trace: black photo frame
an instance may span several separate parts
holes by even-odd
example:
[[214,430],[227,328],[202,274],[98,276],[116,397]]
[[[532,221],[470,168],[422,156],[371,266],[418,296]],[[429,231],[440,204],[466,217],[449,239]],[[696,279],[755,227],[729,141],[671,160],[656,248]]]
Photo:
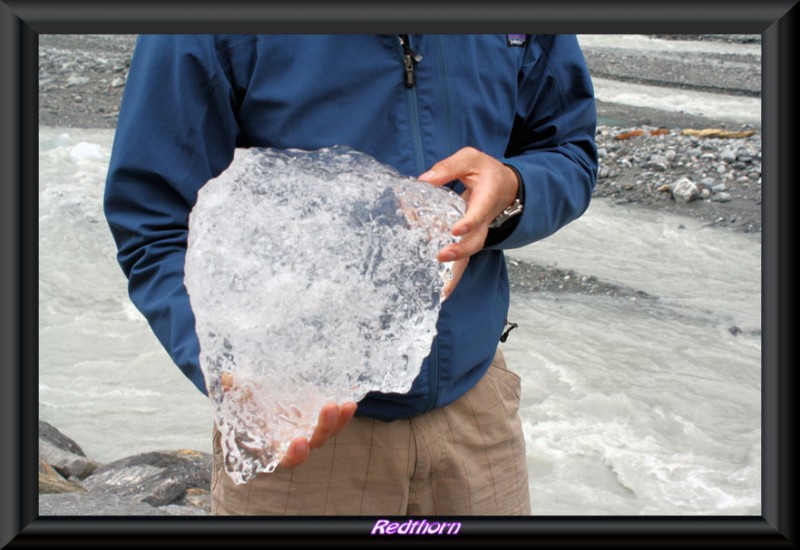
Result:
[[510,542],[542,546],[669,546],[688,543],[703,546],[735,547],[794,546],[797,537],[793,523],[795,496],[793,408],[792,298],[795,287],[791,236],[795,190],[794,133],[797,126],[793,49],[799,12],[794,0],[714,2],[710,0],[655,2],[564,0],[560,2],[517,2],[505,0],[480,4],[409,0],[405,2],[342,3],[302,0],[280,4],[240,0],[184,3],[172,0],[128,2],[0,0],[0,377],[0,434],[0,546],[140,546],[157,543],[201,547],[270,544],[276,542],[377,542],[369,534],[375,518],[282,518],[38,517],[37,497],[38,277],[37,232],[38,34],[60,33],[229,32],[443,32],[648,33],[754,33],[762,35],[763,242],[762,253],[762,516],[739,517],[610,517],[452,518],[464,522],[460,534],[445,541],[491,544]]

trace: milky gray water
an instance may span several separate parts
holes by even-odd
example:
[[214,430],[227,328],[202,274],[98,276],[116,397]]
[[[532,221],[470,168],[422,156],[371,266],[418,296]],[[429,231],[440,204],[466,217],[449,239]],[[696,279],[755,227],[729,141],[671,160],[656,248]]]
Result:
[[[504,347],[511,368],[524,380],[521,411],[526,435],[533,513],[543,515],[760,515],[761,447],[760,443],[761,289],[759,236],[702,226],[698,221],[596,201],[583,217],[549,239],[509,253],[510,259],[560,267],[648,293],[651,299],[541,293],[512,295],[511,320],[519,324]],[[189,448],[210,452],[211,409],[207,401],[178,371],[127,297],[125,280],[115,260],[115,247],[102,214],[101,199],[113,131],[42,128],[40,134],[39,241],[39,384],[40,416],[76,440],[91,458],[104,462],[149,450]]]

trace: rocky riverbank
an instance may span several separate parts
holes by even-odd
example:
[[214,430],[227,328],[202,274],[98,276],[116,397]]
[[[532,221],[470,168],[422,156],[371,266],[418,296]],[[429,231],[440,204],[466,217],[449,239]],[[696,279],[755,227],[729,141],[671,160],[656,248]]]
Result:
[[[593,200],[611,201],[632,208],[656,209],[694,218],[716,228],[760,234],[761,230],[761,133],[760,128],[654,109],[597,103],[601,119],[626,121],[600,125],[596,134],[601,167]],[[78,444],[45,422],[40,422],[39,501],[40,515],[208,515],[210,508],[211,455],[191,450],[177,450],[142,453],[104,464],[87,457]],[[39,116],[43,127],[114,129],[135,40],[134,35],[40,35]],[[658,56],[599,48],[586,54],[592,74],[634,82],[753,96],[758,91],[759,76],[750,70],[755,62],[720,54],[715,56],[698,55],[688,71],[679,56]],[[514,292],[602,294],[613,297],[658,300],[640,290],[618,286],[588,274],[513,260],[507,262]],[[683,35],[671,38],[749,43],[758,39],[748,35]],[[731,326],[732,335],[741,330]]]
[[190,450],[150,452],[134,455],[103,465],[88,457],[77,443],[50,424],[39,420],[39,468],[38,479],[40,515],[90,516],[94,515],[113,516],[150,515],[190,516],[210,514],[210,486],[212,459],[211,454]]
[[[618,203],[663,209],[702,220],[708,224],[749,232],[761,232],[761,135],[759,129],[678,114],[631,107],[598,104],[599,117],[623,118],[634,123],[627,126],[599,126],[597,133],[600,162],[599,178],[594,194],[596,198],[608,197]],[[52,127],[114,128],[135,42],[135,35],[41,35],[40,40],[39,81],[40,87],[39,124]],[[586,57],[592,74],[607,75],[630,69],[639,74],[663,73],[663,66],[673,67],[675,60],[649,56],[645,53],[632,57],[630,52],[617,53],[605,48],[586,48]],[[681,85],[703,88],[713,87],[730,89],[731,93],[758,93],[750,64],[737,84],[720,84],[735,81],[735,63],[725,58],[726,63],[708,63],[704,71],[693,64],[694,73],[683,73]],[[745,42],[757,39],[749,35],[718,38],[709,34],[702,39]],[[731,131],[728,137],[721,133],[690,133],[705,128]]]
[[601,127],[597,134],[598,152],[600,167],[594,197],[610,197],[618,204],[635,204],[651,208],[656,207],[704,221],[710,225],[723,226],[746,232],[761,232],[761,135],[755,129],[744,127],[735,129],[709,128],[703,130],[655,127]]
[[[761,131],[757,128],[675,112],[597,102],[600,120],[625,120],[627,125],[600,125],[596,131],[600,166],[593,200],[611,200],[620,205],[664,210],[699,220],[710,226],[752,233],[761,233]],[[135,42],[135,35],[41,35],[40,40],[39,76],[40,90],[40,125],[69,128],[114,128]],[[740,58],[729,54],[695,55],[686,60],[674,54],[588,46],[584,48],[591,75],[702,90],[719,90],[735,95],[757,95],[760,81],[760,66],[750,53]],[[512,289],[519,291],[602,293],[614,296],[636,294],[636,289],[623,289],[587,274],[565,273],[548,266],[515,265],[509,264]],[[755,35],[694,35],[690,37],[660,36],[671,39],[676,38],[745,44],[760,40]]]

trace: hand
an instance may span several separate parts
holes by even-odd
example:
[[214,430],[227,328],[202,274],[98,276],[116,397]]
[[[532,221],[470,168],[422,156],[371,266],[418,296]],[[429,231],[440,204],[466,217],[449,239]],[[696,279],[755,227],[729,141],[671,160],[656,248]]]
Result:
[[516,199],[520,183],[514,171],[494,158],[471,147],[461,149],[451,156],[438,162],[429,170],[417,178],[422,181],[441,186],[457,178],[467,187],[462,196],[468,206],[464,216],[453,225],[452,235],[462,237],[459,242],[447,246],[440,250],[437,259],[441,262],[455,262],[453,266],[453,278],[446,286],[443,292],[446,298],[452,293],[466,268],[470,256],[478,252],[483,248],[491,222]]
[[[310,440],[303,437],[296,437],[290,444],[279,465],[286,468],[295,468],[304,462],[308,457],[311,449],[322,447],[332,437],[336,435],[347,425],[354,415],[358,404],[352,402],[346,402],[340,405],[329,403],[323,406],[316,426]],[[221,380],[223,391],[227,392],[233,388],[233,375],[229,373],[222,373]]]
[[302,437],[297,437],[291,442],[287,451],[280,463],[283,468],[293,468],[303,463],[308,457],[311,449],[322,447],[332,437],[339,433],[351,420],[357,408],[357,404],[353,402],[346,402],[340,406],[334,403],[328,403],[322,408],[317,425],[310,440]]

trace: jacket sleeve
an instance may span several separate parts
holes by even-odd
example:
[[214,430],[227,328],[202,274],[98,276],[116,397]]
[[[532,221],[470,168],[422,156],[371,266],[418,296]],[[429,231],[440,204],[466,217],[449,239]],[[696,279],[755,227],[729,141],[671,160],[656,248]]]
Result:
[[519,89],[514,127],[503,162],[516,169],[524,187],[524,210],[510,233],[487,249],[504,249],[520,247],[546,237],[581,215],[588,207],[597,178],[596,125],[596,110],[592,83],[575,35],[537,35],[529,44],[519,78]]
[[153,331],[172,359],[201,392],[207,393],[198,360],[199,348],[193,315],[183,280],[189,213],[196,200],[197,189],[220,173],[232,160],[238,134],[235,112],[235,94],[216,51],[214,38],[209,36],[185,35],[181,36],[141,36],[137,42],[122,103],[105,187],[104,212],[118,249],[118,261],[129,282],[129,296],[148,321]]

